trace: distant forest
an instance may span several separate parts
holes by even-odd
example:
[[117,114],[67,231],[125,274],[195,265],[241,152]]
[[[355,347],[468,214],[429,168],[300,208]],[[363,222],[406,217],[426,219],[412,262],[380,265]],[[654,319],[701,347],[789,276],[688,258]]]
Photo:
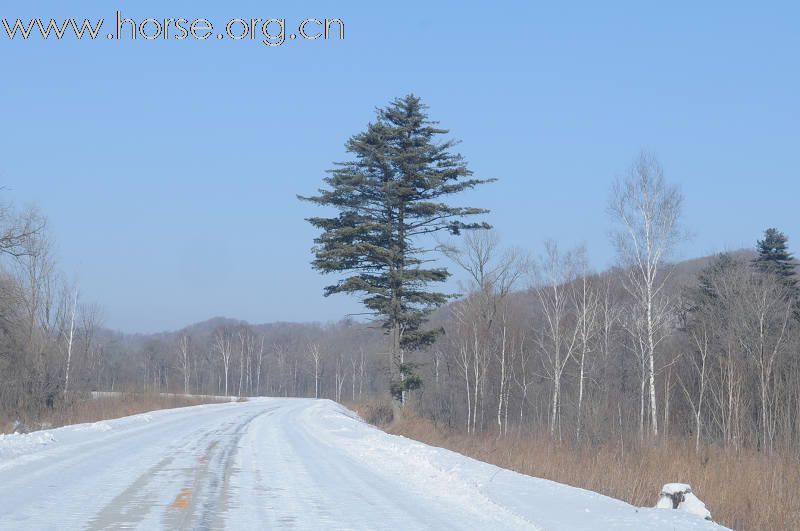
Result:
[[[494,232],[483,231],[467,236],[457,258],[474,277],[468,293],[432,314],[431,325],[445,331],[430,348],[407,354],[417,366],[423,385],[410,396],[408,406],[444,425],[472,432],[549,432],[561,439],[607,440],[623,433],[644,436],[656,419],[662,436],[681,435],[729,446],[800,452],[797,419],[800,414],[800,331],[795,293],[777,272],[759,266],[774,254],[762,240],[758,248],[664,265],[655,370],[658,419],[651,418],[648,405],[646,360],[636,315],[637,303],[625,287],[626,271],[619,268],[591,274],[582,252],[561,252],[553,242],[533,265],[503,248]],[[385,332],[373,325],[348,319],[328,324],[273,323],[258,326],[220,317],[170,333],[132,336],[104,329],[99,307],[82,302],[77,287],[64,282],[55,265],[43,219],[34,212],[16,213],[7,204],[3,211],[3,270],[0,285],[0,414],[6,423],[19,418],[32,423],[45,408],[61,408],[95,390],[141,392],[322,397],[343,401],[388,395],[391,362]]]

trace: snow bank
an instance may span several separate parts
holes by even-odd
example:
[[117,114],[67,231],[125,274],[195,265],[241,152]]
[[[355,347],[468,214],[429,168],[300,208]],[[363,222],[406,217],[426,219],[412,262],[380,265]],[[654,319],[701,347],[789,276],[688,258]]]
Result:
[[56,438],[52,430],[28,433],[0,434],[0,467],[5,462],[17,456],[33,452],[56,442]]
[[375,470],[382,470],[390,477],[411,476],[414,480],[403,490],[448,504],[454,503],[478,511],[485,517],[494,516],[498,522],[505,522],[497,528],[522,528],[586,530],[606,529],[639,531],[644,530],[719,530],[725,528],[686,513],[687,509],[702,506],[702,502],[691,495],[688,502],[684,511],[661,511],[654,508],[638,508],[619,500],[590,491],[518,473],[466,457],[446,449],[434,447],[400,436],[390,435],[367,424],[344,407],[322,399],[308,408],[297,418],[298,422],[325,434],[325,442],[348,452],[359,462]]

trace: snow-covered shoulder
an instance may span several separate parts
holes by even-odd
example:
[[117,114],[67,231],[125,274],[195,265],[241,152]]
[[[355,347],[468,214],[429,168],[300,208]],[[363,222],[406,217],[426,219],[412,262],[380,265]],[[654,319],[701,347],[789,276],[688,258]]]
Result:
[[591,491],[521,474],[470,458],[449,450],[431,446],[400,436],[390,435],[367,424],[351,411],[331,401],[323,400],[304,411],[301,421],[325,433],[330,444],[344,448],[355,457],[371,467],[407,478],[410,488],[434,497],[457,498],[467,506],[497,513],[499,520],[514,514],[516,522],[529,524],[531,528],[569,530],[619,529],[624,530],[721,530],[726,528],[697,516],[680,511],[635,507],[622,501]]
[[72,451],[76,445],[80,446],[98,444],[111,438],[123,437],[139,430],[146,429],[150,423],[168,422],[175,414],[183,409],[198,410],[219,407],[219,403],[174,409],[165,409],[97,422],[67,425],[62,427],[25,433],[0,434],[0,469],[23,464],[45,458],[64,451]]

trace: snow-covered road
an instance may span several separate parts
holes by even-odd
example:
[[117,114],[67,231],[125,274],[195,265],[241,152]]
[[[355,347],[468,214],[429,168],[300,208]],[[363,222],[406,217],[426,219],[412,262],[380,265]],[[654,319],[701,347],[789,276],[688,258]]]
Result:
[[671,510],[640,509],[598,494],[515,473],[400,437],[390,436],[363,423],[345,408],[326,400],[264,399],[159,411],[115,420],[18,435],[0,436],[0,529],[404,529],[597,529],[664,530],[721,528],[691,515]]

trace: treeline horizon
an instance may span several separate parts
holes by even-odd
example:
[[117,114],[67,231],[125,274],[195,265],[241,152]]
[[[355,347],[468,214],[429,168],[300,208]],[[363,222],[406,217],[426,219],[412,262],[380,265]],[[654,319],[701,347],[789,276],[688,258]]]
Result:
[[[581,250],[561,253],[553,242],[535,266],[517,250],[504,250],[494,230],[470,236],[462,248],[448,250],[470,273],[482,269],[487,278],[473,282],[467,295],[437,310],[430,322],[445,332],[430,349],[408,354],[418,367],[423,387],[411,394],[409,407],[446,427],[462,431],[531,434],[549,433],[561,440],[609,441],[620,436],[646,438],[649,421],[640,350],[638,355],[625,314],[624,271],[617,266],[583,276],[585,255]],[[43,413],[89,398],[91,391],[159,392],[225,395],[225,364],[229,395],[321,397],[346,402],[388,397],[390,356],[381,327],[347,318],[334,322],[252,324],[219,316],[175,331],[149,334],[119,332],[102,327],[101,308],[73,299],[78,287],[67,284],[56,270],[43,217],[34,210],[15,215],[13,227],[27,227],[26,243],[7,256],[3,267],[4,324],[0,374],[3,382],[0,407],[4,425],[17,420],[32,430]],[[720,309],[708,305],[709,289],[747,285],[773,291],[781,287],[764,283],[755,261],[759,255],[756,247],[665,264],[668,291],[676,302],[658,359],[657,386],[663,437],[683,436],[728,447],[800,453],[800,440],[795,419],[800,411],[799,329],[795,324],[763,362],[742,352],[721,351],[720,337],[743,330],[719,317]],[[547,357],[541,331],[548,314],[541,291],[555,286],[541,280],[545,265],[564,269],[564,302],[550,307],[561,312],[568,341],[562,358]],[[596,343],[586,350],[575,329],[581,311],[591,310]],[[726,292],[739,311],[747,311],[745,294]],[[765,322],[781,323],[776,308],[760,307]],[[554,369],[562,369],[554,417]],[[590,309],[578,296],[590,288]],[[770,411],[761,421],[762,397]],[[734,345],[745,348],[743,341],[730,337]],[[759,291],[750,300],[757,307]]]

